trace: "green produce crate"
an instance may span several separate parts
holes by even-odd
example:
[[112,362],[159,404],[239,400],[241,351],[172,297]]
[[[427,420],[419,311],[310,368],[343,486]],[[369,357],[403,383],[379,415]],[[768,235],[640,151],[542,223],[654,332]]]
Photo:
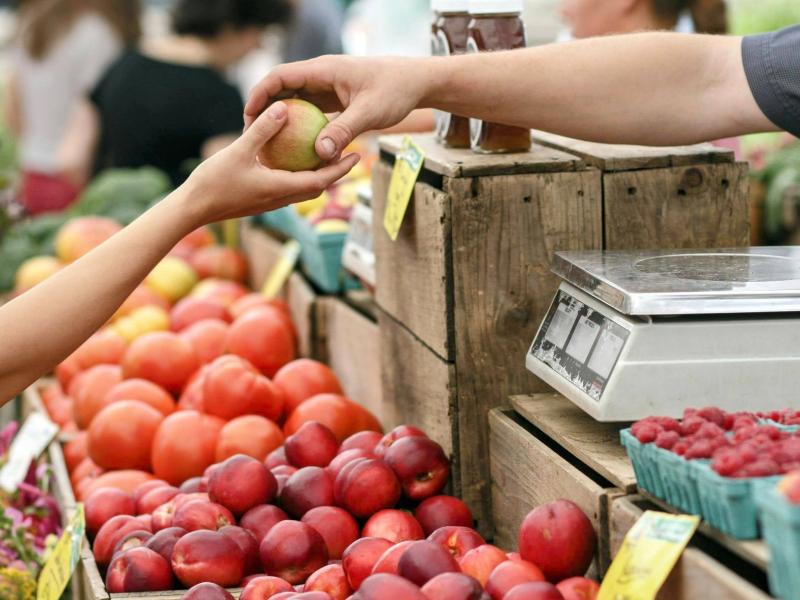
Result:
[[779,493],[774,485],[760,487],[757,493],[764,540],[769,549],[770,557],[768,570],[769,584],[772,594],[784,600],[800,600],[800,538],[800,506],[790,503]]
[[629,428],[620,432],[621,443],[626,449],[632,463],[639,487],[659,498],[665,498],[665,492],[664,485],[658,462],[655,456],[655,451],[659,449],[653,444],[642,444],[632,433]]

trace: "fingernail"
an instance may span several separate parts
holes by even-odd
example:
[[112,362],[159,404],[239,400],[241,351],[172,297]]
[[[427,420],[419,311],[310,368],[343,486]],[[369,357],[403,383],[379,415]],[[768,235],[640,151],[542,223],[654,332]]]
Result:
[[276,102],[271,105],[267,110],[267,114],[273,119],[278,120],[282,119],[286,116],[287,112],[287,107],[285,103],[281,102]]
[[329,157],[334,155],[336,150],[336,145],[334,141],[330,138],[326,137],[321,140],[320,143],[321,148],[326,156]]

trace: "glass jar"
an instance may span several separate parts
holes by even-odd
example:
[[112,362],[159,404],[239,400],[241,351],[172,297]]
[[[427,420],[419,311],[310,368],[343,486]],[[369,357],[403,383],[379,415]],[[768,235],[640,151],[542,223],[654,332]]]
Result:
[[[471,18],[468,7],[468,0],[432,0],[432,8],[435,14],[435,18],[432,28],[432,55],[437,56],[449,56],[467,53],[468,28]],[[468,118],[441,111],[436,111],[436,137],[439,142],[449,147],[456,148],[470,148],[470,126]]]

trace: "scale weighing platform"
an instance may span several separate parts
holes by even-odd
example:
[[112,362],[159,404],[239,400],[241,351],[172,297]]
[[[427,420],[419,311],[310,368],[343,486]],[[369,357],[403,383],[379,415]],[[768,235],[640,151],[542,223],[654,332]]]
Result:
[[696,251],[597,251],[556,253],[552,270],[563,280],[525,360],[527,368],[599,421],[632,421],[651,415],[680,416],[685,408],[715,405],[729,411],[761,411],[800,407],[800,247],[757,247],[740,249]]

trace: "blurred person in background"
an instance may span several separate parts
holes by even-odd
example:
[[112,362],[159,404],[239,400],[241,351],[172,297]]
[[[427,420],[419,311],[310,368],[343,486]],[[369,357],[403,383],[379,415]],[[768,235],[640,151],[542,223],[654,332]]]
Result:
[[342,31],[344,20],[344,8],[340,0],[291,0],[294,7],[294,15],[288,28],[283,49],[283,59],[286,63],[309,59],[328,54],[341,54],[343,50],[342,41]]
[[57,153],[71,114],[83,96],[95,86],[98,80],[125,47],[134,44],[140,36],[139,21],[140,8],[138,0],[21,0],[19,7],[18,24],[7,85],[6,118],[8,125],[19,142],[21,168],[23,173],[21,199],[28,213],[33,214],[64,209],[75,199],[79,191],[79,183],[68,177],[60,168]]
[[94,173],[106,168],[153,166],[166,172],[177,186],[184,180],[197,160],[208,157],[229,144],[241,133],[243,101],[239,90],[225,78],[225,71],[259,46],[267,26],[287,22],[291,9],[285,0],[177,0],[172,13],[172,34],[166,37],[147,41],[140,48],[128,50],[108,71],[74,115],[60,152],[62,163],[79,179],[85,181]]

